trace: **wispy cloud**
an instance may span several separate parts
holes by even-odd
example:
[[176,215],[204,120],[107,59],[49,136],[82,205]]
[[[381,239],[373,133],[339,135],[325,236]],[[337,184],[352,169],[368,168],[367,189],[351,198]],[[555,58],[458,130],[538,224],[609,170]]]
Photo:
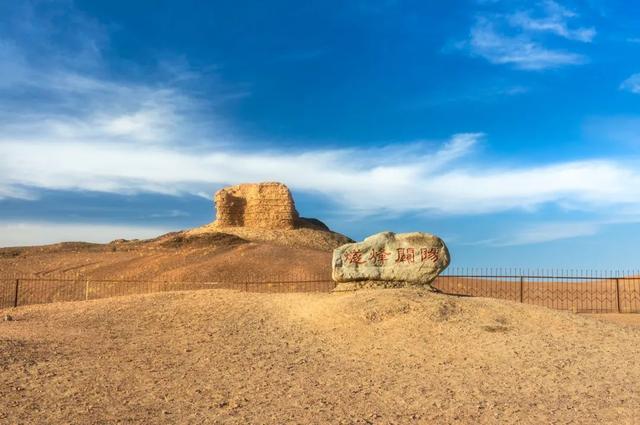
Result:
[[[121,193],[151,192],[176,195],[187,193],[208,196],[219,185],[251,181],[280,180],[297,190],[323,194],[342,209],[353,214],[374,214],[416,212],[451,214],[478,214],[511,210],[531,210],[550,203],[589,210],[638,205],[640,197],[640,174],[634,164],[605,159],[559,162],[551,164],[492,167],[474,160],[475,146],[486,137],[481,133],[455,134],[448,140],[415,142],[367,148],[283,151],[275,149],[256,149],[247,138],[233,131],[186,88],[175,82],[185,78],[172,78],[170,83],[118,81],[101,76],[99,61],[91,71],[69,67],[54,67],[47,73],[15,47],[5,53],[21,58],[22,74],[45,76],[20,80],[16,75],[6,90],[40,96],[44,101],[37,103],[3,102],[0,120],[0,198],[36,198],[41,190],[70,190]],[[531,68],[544,62],[545,52],[536,56],[531,53],[525,58],[512,60]],[[185,79],[190,80],[195,76],[187,70]]]
[[577,14],[552,1],[546,1],[539,5],[537,14],[530,10],[522,11],[516,11],[512,13],[484,14],[477,16],[466,41],[458,43],[458,47],[467,51],[470,55],[481,57],[494,64],[500,64],[511,65],[518,69],[527,70],[539,70],[586,63],[588,59],[584,55],[560,48],[547,47],[537,35],[544,34],[551,34],[565,40],[585,42],[591,42],[597,33],[593,27],[581,27],[573,28],[569,26],[568,20],[577,17]]
[[582,27],[570,28],[568,20],[579,17],[576,13],[566,8],[555,1],[548,0],[542,3],[542,9],[543,13],[539,16],[534,16],[534,11],[518,11],[507,16],[507,18],[511,26],[519,28],[525,31],[534,32],[551,33],[569,40],[573,40],[583,42],[591,42],[596,35],[596,30],[592,27]]
[[508,226],[503,229],[505,233],[501,236],[469,243],[466,245],[483,245],[501,247],[535,244],[595,235],[605,228],[618,225],[640,224],[640,208],[636,205],[626,205],[614,211],[610,211],[589,219],[573,220],[556,220],[520,225],[516,228]]
[[640,72],[632,75],[625,80],[621,83],[620,88],[622,90],[628,91],[635,94],[640,94]]
[[280,180],[299,190],[322,193],[346,210],[361,214],[373,214],[389,212],[425,212],[455,214],[474,214],[513,210],[531,210],[550,202],[585,210],[612,208],[616,205],[638,205],[640,197],[640,174],[634,165],[604,159],[587,161],[561,162],[549,165],[493,168],[467,161],[475,143],[481,136],[477,134],[461,134],[453,137],[439,149],[431,150],[426,145],[418,152],[414,146],[412,156],[386,154],[390,148],[285,152],[244,151],[240,150],[192,151],[164,145],[133,144],[117,142],[96,142],[84,139],[59,141],[39,138],[12,140],[5,137],[0,140],[0,156],[3,160],[0,175],[4,183],[2,196],[37,195],[37,188],[60,190],[84,190],[120,193],[152,192],[169,194],[202,193],[217,185],[251,181]]
[[[215,108],[225,103],[248,95],[247,88],[218,84],[213,71],[207,69],[207,78],[192,69],[184,58],[168,59],[159,57],[157,66],[145,74],[145,80],[108,77],[112,74],[101,53],[108,46],[108,38],[102,26],[79,12],[66,2],[48,4],[50,15],[66,16],[75,30],[64,31],[52,25],[50,16],[28,2],[15,8],[15,16],[2,22],[12,30],[0,31],[0,128],[4,134],[14,139],[34,134],[46,135],[56,140],[85,138],[94,141],[125,141],[129,143],[177,143],[188,139],[190,144],[202,143],[208,137],[222,142],[231,135],[231,130],[215,112]],[[205,100],[196,93],[204,87],[213,100]]]
[[151,218],[168,218],[183,217],[187,217],[191,215],[188,212],[180,210],[173,209],[168,211],[162,212],[153,213],[148,216]]
[[508,64],[524,70],[539,70],[567,65],[575,65],[584,63],[587,59],[579,54],[546,48],[541,44],[533,41],[525,35],[507,36],[496,31],[494,24],[485,18],[479,18],[471,30],[468,45],[472,54],[483,58],[494,64]]
[[500,247],[504,247],[536,244],[587,236],[596,235],[602,226],[601,223],[589,221],[567,221],[559,222],[547,222],[531,225],[527,225],[504,236],[496,238],[480,241],[473,244]]
[[47,244],[71,240],[98,243],[110,242],[116,238],[135,239],[143,239],[152,238],[172,230],[159,227],[152,227],[117,225],[91,224],[69,224],[48,222],[0,221],[0,246],[19,246],[24,245],[26,240],[31,245]]

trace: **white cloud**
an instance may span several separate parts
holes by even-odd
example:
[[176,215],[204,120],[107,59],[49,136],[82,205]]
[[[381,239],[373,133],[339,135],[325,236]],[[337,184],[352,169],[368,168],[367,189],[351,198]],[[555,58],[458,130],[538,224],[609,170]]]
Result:
[[118,225],[88,224],[66,224],[47,222],[0,221],[0,246],[23,246],[27,240],[29,245],[39,245],[71,240],[98,243],[107,243],[117,238],[132,239],[145,239],[154,237],[172,231],[165,228],[159,228]]
[[587,59],[579,54],[546,48],[540,44],[523,35],[509,36],[497,32],[493,24],[484,18],[479,18],[471,30],[468,45],[472,54],[484,58],[493,64],[508,64],[524,70],[539,70],[567,65],[575,65],[584,63]]
[[[198,116],[207,106],[189,96],[179,87],[158,85],[154,86],[128,82],[118,83],[76,73],[58,70],[12,85],[16,91],[27,90],[33,98],[23,104],[18,102],[0,104],[0,129],[5,135],[19,138],[37,134],[41,137],[51,137],[57,140],[71,140],[83,138],[89,140],[126,141],[130,143],[174,143],[181,138],[187,138],[195,143],[205,136],[222,139],[232,131],[213,113],[206,117]],[[47,98],[46,102],[37,102],[38,97]]]
[[555,2],[550,0],[538,4],[537,10],[522,10],[504,14],[482,14],[478,16],[470,30],[468,39],[464,43],[459,43],[458,47],[468,51],[471,55],[481,57],[494,64],[507,64],[523,70],[540,70],[570,65],[577,65],[586,63],[587,59],[584,55],[563,49],[547,47],[548,40],[538,37],[542,35],[549,34],[565,40],[584,42],[591,42],[597,33],[593,27],[583,27],[571,28],[568,21],[578,15]]
[[575,222],[552,222],[540,223],[528,226],[515,231],[508,236],[498,239],[493,239],[479,242],[479,244],[500,247],[536,244],[580,237],[596,235],[602,226],[602,223],[588,221],[582,222],[577,221]]
[[465,134],[455,136],[441,148],[431,152],[417,151],[414,146],[412,156],[386,154],[387,148],[363,150],[327,150],[296,152],[270,152],[231,150],[205,150],[191,151],[163,145],[143,145],[85,140],[59,141],[32,139],[13,140],[0,137],[0,178],[5,183],[0,194],[6,197],[16,196],[14,189],[29,187],[57,190],[87,190],[120,193],[155,192],[169,194],[190,193],[197,194],[222,184],[271,180],[283,181],[295,189],[325,194],[346,210],[354,213],[371,214],[390,212],[425,212],[455,214],[475,214],[520,209],[530,210],[548,203],[556,203],[578,209],[593,210],[640,204],[640,174],[636,167],[610,160],[573,161],[539,166],[493,167],[464,161],[481,135]]
[[[471,155],[476,145],[485,136],[480,133],[458,134],[443,142],[418,142],[373,148],[283,151],[251,148],[246,139],[231,132],[223,121],[208,113],[203,120],[205,107],[178,86],[109,81],[90,74],[60,69],[45,73],[46,77],[19,83],[47,95],[48,102],[35,108],[33,100],[26,105],[6,105],[0,116],[0,198],[36,198],[41,189],[96,191],[119,193],[151,192],[169,194],[189,193],[207,196],[219,185],[252,181],[280,180],[297,190],[324,194],[347,212],[358,214],[421,212],[452,214],[476,214],[518,209],[530,210],[550,202],[589,210],[639,204],[640,178],[634,166],[603,159],[532,166],[490,167],[474,161]],[[511,61],[526,68],[554,61],[544,50],[535,55],[531,52],[520,60],[516,51]],[[476,39],[476,47],[501,41]],[[26,64],[26,71],[38,73],[33,64]]]
[[[10,9],[10,16],[3,16],[0,34],[0,89],[3,95],[0,104],[0,130],[6,137],[21,138],[36,134],[56,141],[85,139],[97,142],[106,141],[153,144],[164,143],[197,145],[207,138],[222,141],[231,136],[232,131],[216,113],[216,108],[228,102],[248,95],[247,87],[226,86],[217,81],[213,66],[201,66],[207,77],[192,70],[184,58],[157,58],[158,64],[154,69],[145,69],[144,80],[110,78],[113,72],[101,53],[109,44],[107,31],[101,24],[74,8],[71,2],[54,2],[42,8],[35,8],[29,1]],[[58,21],[52,24],[52,16],[63,16],[69,28],[62,29]],[[212,101],[195,95],[205,89]]]
[[449,141],[445,143],[441,149],[437,151],[431,160],[431,168],[435,164],[447,165],[449,163],[466,155],[471,151],[481,138],[485,135],[481,133],[463,133],[454,135]]
[[161,212],[150,214],[149,217],[154,218],[167,218],[186,217],[190,216],[190,213],[185,211],[174,209],[172,209],[172,210]]
[[640,73],[636,73],[631,76],[621,83],[620,88],[622,90],[628,91],[635,94],[640,94]]
[[596,30],[592,27],[580,27],[572,29],[569,26],[568,20],[577,17],[576,13],[571,11],[554,1],[548,0],[543,3],[544,16],[538,17],[534,17],[531,11],[518,11],[508,16],[507,19],[512,26],[520,28],[525,31],[536,32],[547,32],[571,40],[583,42],[591,42],[596,35]]

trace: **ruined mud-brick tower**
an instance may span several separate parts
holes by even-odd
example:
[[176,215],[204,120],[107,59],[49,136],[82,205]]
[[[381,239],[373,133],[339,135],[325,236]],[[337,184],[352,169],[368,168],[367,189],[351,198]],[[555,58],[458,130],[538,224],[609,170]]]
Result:
[[285,184],[271,182],[267,183],[242,184],[221,189],[215,195],[216,216],[215,227],[241,227],[271,229],[292,229],[296,227],[299,217],[290,191]]

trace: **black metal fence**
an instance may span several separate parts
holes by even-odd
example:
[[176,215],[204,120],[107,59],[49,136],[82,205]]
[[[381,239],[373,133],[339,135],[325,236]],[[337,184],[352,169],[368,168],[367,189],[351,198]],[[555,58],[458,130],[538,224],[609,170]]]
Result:
[[451,268],[437,278],[434,286],[445,293],[468,296],[486,297],[504,299],[518,302],[543,306],[555,309],[592,313],[640,313],[640,271],[621,272],[586,270],[542,270],[471,268]]
[[58,274],[54,275],[14,275],[0,274],[0,309],[28,305],[67,301],[89,300],[136,294],[188,290],[217,289],[229,289],[252,292],[330,292],[335,286],[330,277],[304,276],[247,276],[241,280],[237,276],[198,280],[171,279],[155,280],[150,279],[121,277],[112,279],[94,278],[77,275]]
[[[569,311],[597,313],[640,313],[640,272],[609,272],[574,270],[544,270],[451,268],[437,278],[433,285],[444,293],[455,295],[497,298]],[[88,300],[126,295],[170,291],[212,289],[231,289],[254,292],[330,292],[335,285],[328,275],[320,276],[293,275],[228,277],[222,276],[212,279],[168,279],[156,280],[140,278],[126,278],[102,279],[76,275],[14,275],[0,274],[0,308],[64,301]]]

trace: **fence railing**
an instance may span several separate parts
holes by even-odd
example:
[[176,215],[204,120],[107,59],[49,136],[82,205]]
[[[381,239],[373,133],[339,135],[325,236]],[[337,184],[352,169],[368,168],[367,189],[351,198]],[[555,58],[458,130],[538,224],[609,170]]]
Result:
[[[541,271],[506,269],[475,269],[453,268],[440,275],[433,284],[441,292],[454,295],[497,298],[569,311],[599,313],[640,313],[640,272],[612,272],[565,270]],[[231,289],[254,292],[330,292],[335,285],[328,275],[318,276],[283,274],[276,276],[253,275],[241,276],[217,276],[213,278],[188,280],[182,279],[167,279],[159,280],[124,277],[105,279],[76,275],[14,275],[0,274],[0,308],[64,301],[88,300],[126,295],[182,290],[221,289]]]
[[237,277],[196,280],[171,279],[157,280],[134,278],[103,279],[78,276],[59,275],[51,276],[9,275],[0,275],[0,308],[4,308],[56,302],[89,300],[136,294],[188,290],[217,289],[230,289],[251,292],[330,292],[335,286],[331,278],[321,277],[275,276],[271,278],[263,276],[249,276],[245,279],[238,279]]
[[640,271],[622,272],[579,270],[557,270],[483,269],[454,268],[448,270],[436,279],[434,286],[445,293],[458,295],[496,298],[543,306],[556,309],[592,313],[640,313]]

